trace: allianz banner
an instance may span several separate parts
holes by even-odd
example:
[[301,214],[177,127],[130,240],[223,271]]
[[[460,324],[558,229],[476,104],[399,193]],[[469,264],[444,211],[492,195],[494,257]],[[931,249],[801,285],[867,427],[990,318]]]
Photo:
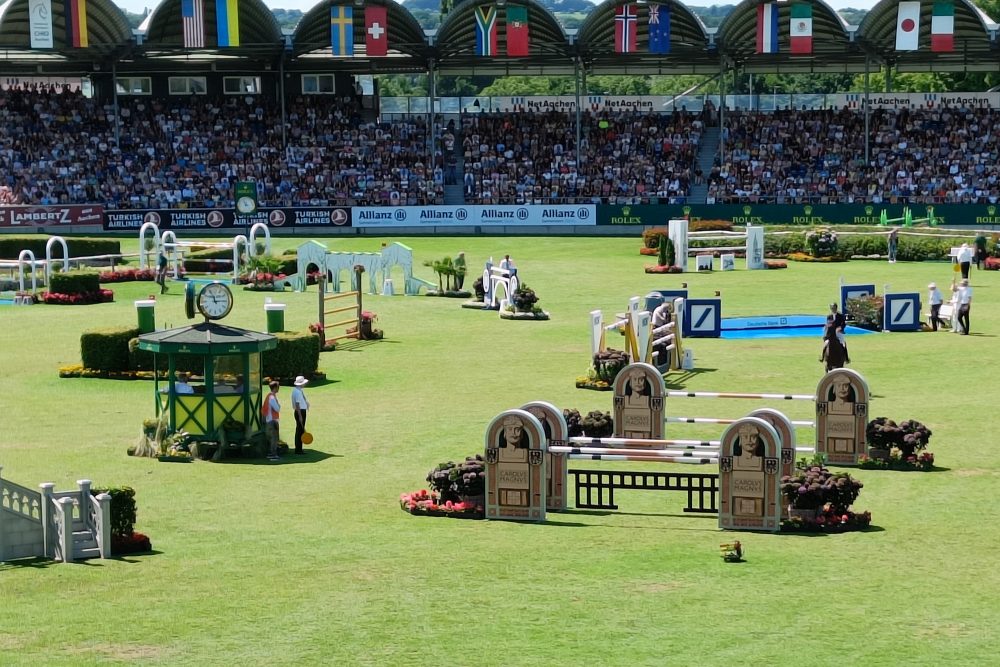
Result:
[[592,226],[596,224],[596,206],[591,204],[575,205],[486,205],[353,208],[352,213],[353,227],[371,227],[472,226],[494,227],[505,226]]
[[104,212],[104,231],[139,230],[144,223],[155,223],[161,230],[172,229],[218,229],[247,228],[257,223],[262,223],[273,229],[331,227],[351,227],[350,207],[317,207],[313,208],[259,208],[255,214],[236,216],[234,209],[169,209],[147,210],[117,210]]
[[[758,224],[819,226],[849,224],[878,225],[883,209],[890,220],[899,219],[898,224],[902,225],[905,206],[901,204],[878,205],[874,204],[714,204],[700,204],[670,205],[598,205],[597,210],[597,224],[621,226],[665,226],[670,219],[688,216],[691,221],[704,220],[725,220],[737,225]],[[936,224],[943,226],[978,225],[1000,225],[1000,204],[940,204],[936,205],[914,204],[909,207],[911,216],[918,223],[932,215]]]
[[100,226],[102,222],[103,207],[99,205],[38,205],[36,206],[10,206],[0,207],[0,227],[5,228],[30,227],[68,226]]

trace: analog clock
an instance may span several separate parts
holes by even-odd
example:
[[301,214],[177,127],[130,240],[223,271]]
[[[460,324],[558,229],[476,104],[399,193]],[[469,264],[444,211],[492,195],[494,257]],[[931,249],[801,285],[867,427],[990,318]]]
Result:
[[206,319],[213,320],[218,320],[229,314],[233,305],[233,296],[228,286],[220,282],[213,282],[202,288],[197,297],[197,308]]
[[240,196],[236,202],[237,211],[243,214],[253,214],[256,210],[256,203],[252,197],[248,196]]

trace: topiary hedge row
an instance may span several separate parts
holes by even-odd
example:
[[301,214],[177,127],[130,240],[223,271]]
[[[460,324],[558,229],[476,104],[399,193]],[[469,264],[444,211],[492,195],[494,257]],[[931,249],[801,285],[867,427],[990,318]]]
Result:
[[99,273],[85,270],[74,270],[66,272],[57,272],[52,274],[48,291],[59,294],[92,294],[101,291]]
[[[46,235],[0,235],[0,259],[16,260],[22,250],[29,250],[35,255],[36,259],[45,257],[45,248],[50,236]],[[121,253],[120,241],[115,239],[93,238],[65,238],[70,257],[78,257]],[[61,247],[54,251],[54,257],[61,258]]]
[[140,333],[138,327],[118,327],[87,331],[83,332],[80,337],[81,349],[81,360],[84,368],[106,371],[118,371],[136,370],[130,365],[129,342]]
[[320,350],[320,339],[318,334],[308,332],[280,332],[276,334],[278,345],[276,349],[263,353],[263,374],[268,377],[278,379],[286,379],[301,375],[308,377],[318,369]]

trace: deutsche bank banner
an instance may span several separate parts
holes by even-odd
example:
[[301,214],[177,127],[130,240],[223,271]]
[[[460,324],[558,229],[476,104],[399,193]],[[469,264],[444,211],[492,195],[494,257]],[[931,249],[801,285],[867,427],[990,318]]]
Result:
[[574,205],[483,205],[404,207],[372,207],[352,209],[352,223],[354,227],[365,228],[379,227],[484,226],[488,227],[509,226],[592,226],[596,224],[596,206],[592,204]]

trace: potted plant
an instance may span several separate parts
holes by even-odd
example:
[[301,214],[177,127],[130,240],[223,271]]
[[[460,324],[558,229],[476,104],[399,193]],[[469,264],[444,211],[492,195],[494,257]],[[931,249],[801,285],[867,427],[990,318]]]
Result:
[[517,312],[532,312],[534,304],[539,300],[534,290],[529,287],[525,284],[520,284],[516,290],[511,294],[511,301]]
[[455,502],[463,502],[471,505],[482,506],[485,502],[485,463],[481,455],[467,457],[463,462],[457,464],[453,461],[439,464],[427,474],[426,480],[431,486],[432,490],[438,494],[442,503],[450,501]]
[[475,296],[475,301],[480,302],[485,302],[485,289],[483,279],[481,276],[475,280],[473,284],[473,289]]
[[581,419],[580,425],[585,436],[591,438],[602,438],[612,436],[614,429],[613,418],[609,412],[595,411],[591,411],[586,416]]
[[827,511],[842,515],[847,513],[863,487],[862,483],[846,473],[833,473],[821,465],[808,465],[797,469],[796,474],[783,477],[781,481],[781,494],[788,503],[789,517],[809,520],[814,520],[820,510]]
[[567,425],[567,433],[568,437],[577,437],[583,435],[583,430],[581,424],[581,417],[580,412],[576,409],[563,409],[563,415]]
[[878,417],[867,424],[866,429],[866,440],[869,447],[869,456],[875,460],[888,460],[891,449],[899,445],[902,439],[902,433],[895,422],[885,417]]
[[629,364],[628,356],[625,352],[609,348],[595,354],[593,358],[593,367],[596,374],[599,379],[609,384],[613,383],[618,373]]
[[192,453],[189,444],[189,434],[184,431],[177,431],[161,440],[159,460],[173,462],[190,462],[192,459]]

